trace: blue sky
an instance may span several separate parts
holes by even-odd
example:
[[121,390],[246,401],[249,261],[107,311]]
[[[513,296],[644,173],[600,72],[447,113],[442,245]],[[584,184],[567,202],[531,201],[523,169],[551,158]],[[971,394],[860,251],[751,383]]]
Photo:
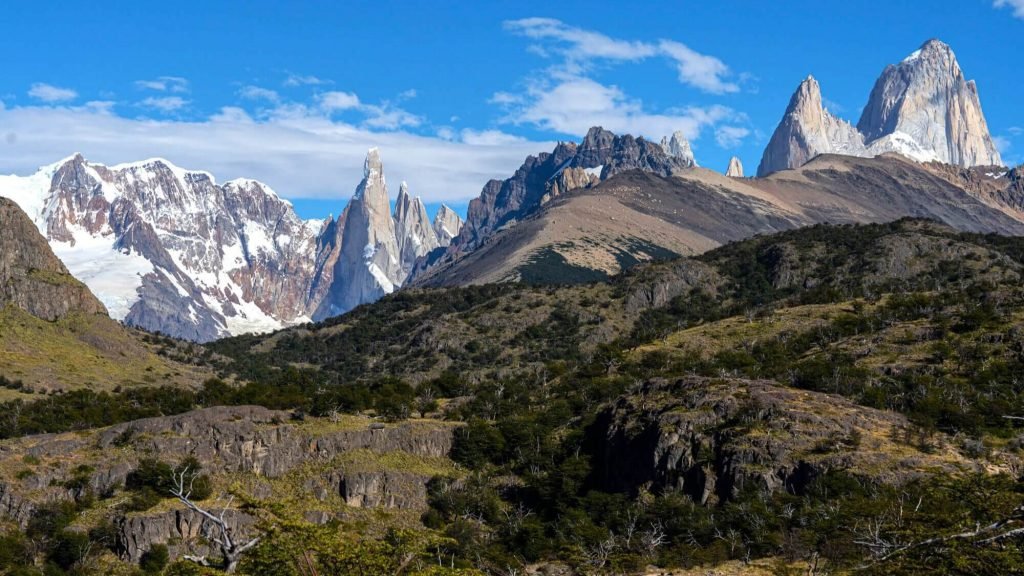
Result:
[[79,150],[93,161],[111,164],[160,155],[186,168],[206,169],[222,180],[243,176],[265,180],[309,218],[339,212],[358,182],[366,148],[380,145],[393,195],[403,179],[432,206],[443,200],[460,208],[489,178],[508,176],[528,154],[548,150],[555,140],[578,139],[591,124],[655,138],[681,128],[690,136],[699,164],[722,171],[735,153],[751,173],[795,86],[810,72],[817,77],[833,112],[855,123],[873,83],[886,64],[898,61],[933,36],[952,45],[967,76],[978,81],[985,115],[1008,163],[1024,162],[1024,115],[1016,79],[1024,46],[1024,0],[866,1],[723,2],[426,2],[232,2],[49,2],[10,0],[5,3],[0,48],[0,173],[27,173]]

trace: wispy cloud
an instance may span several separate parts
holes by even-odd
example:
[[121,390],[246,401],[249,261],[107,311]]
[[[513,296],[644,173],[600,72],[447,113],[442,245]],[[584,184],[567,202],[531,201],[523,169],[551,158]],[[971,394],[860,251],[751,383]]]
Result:
[[994,7],[999,8],[1011,8],[1015,17],[1022,19],[1024,19],[1024,0],[994,0]]
[[362,102],[355,93],[340,91],[330,91],[318,95],[317,99],[322,110],[329,114],[350,111],[357,111],[364,116],[362,124],[367,127],[385,130],[395,130],[400,128],[420,126],[423,122],[422,118],[399,107],[388,101],[384,101],[379,104],[370,104]]
[[715,139],[719,146],[726,149],[738,148],[751,133],[750,130],[744,127],[736,126],[721,126],[715,130]]
[[[739,91],[738,81],[726,64],[716,57],[701,53],[676,40],[641,41],[618,39],[595,31],[579,28],[551,18],[528,18],[505,22],[506,31],[537,41],[529,50],[555,61],[551,65],[526,79],[521,92],[500,91],[493,94],[489,102],[504,109],[503,123],[531,125],[539,129],[578,136],[586,132],[589,127],[599,125],[613,131],[657,138],[680,129],[690,139],[698,138],[702,130],[726,122],[743,124],[746,116],[723,105],[695,105],[652,111],[640,99],[630,96],[622,87],[596,80],[595,73],[602,65],[632,63],[659,57],[671,65],[680,83],[702,92],[717,95]],[[721,145],[732,147],[750,132],[738,125],[721,132],[717,138]]]
[[332,82],[317,77],[312,75],[301,75],[289,73],[286,79],[284,80],[283,85],[291,87],[300,86],[317,86],[331,84]]
[[240,97],[247,100],[260,101],[265,101],[275,103],[280,101],[280,96],[276,91],[261,87],[250,85],[242,87],[238,93]]
[[156,110],[165,113],[169,113],[178,111],[186,107],[190,102],[178,96],[167,96],[165,97],[149,97],[138,103],[143,107]]
[[320,105],[323,109],[329,112],[354,109],[360,107],[361,103],[358,96],[353,93],[338,91],[332,91],[318,95]]
[[587,70],[593,61],[638,61],[654,57],[665,58],[676,67],[680,82],[710,93],[719,94],[739,91],[739,85],[726,79],[732,74],[729,67],[718,58],[698,52],[680,42],[666,39],[655,42],[632,41],[616,39],[601,33],[570,26],[559,20],[547,18],[528,18],[505,22],[505,28],[516,34],[550,43],[541,47],[540,54],[547,56],[558,55],[564,59],[564,73],[578,75]]
[[181,77],[169,76],[161,76],[151,80],[139,80],[135,82],[136,88],[143,90],[150,90],[163,92],[180,93],[187,93],[189,90],[189,83],[187,79]]
[[35,83],[30,88],[28,92],[29,96],[38,100],[49,103],[67,102],[76,99],[78,95],[76,91],[71,89],[59,87],[44,83]]

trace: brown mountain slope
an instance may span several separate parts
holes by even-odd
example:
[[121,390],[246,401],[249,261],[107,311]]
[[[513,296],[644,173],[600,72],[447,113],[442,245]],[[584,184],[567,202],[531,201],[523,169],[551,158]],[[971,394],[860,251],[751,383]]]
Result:
[[475,250],[437,266],[414,282],[422,286],[462,285],[501,281],[523,281],[533,283],[577,283],[605,277],[641,262],[670,256],[699,254],[729,241],[820,222],[845,223],[886,222],[909,216],[935,219],[963,231],[1024,235],[1024,212],[1020,209],[1021,194],[1011,174],[995,168],[956,168],[936,163],[922,164],[891,155],[869,158],[822,155],[796,170],[779,172],[765,178],[738,179],[700,168],[678,172],[670,177],[636,171],[619,174],[594,187],[575,190],[555,198],[531,216],[495,231]]

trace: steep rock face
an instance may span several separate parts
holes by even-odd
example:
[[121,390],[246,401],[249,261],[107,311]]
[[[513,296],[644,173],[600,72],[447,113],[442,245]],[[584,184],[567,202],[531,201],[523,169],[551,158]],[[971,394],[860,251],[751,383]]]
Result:
[[401,266],[401,282],[408,276],[417,259],[440,246],[437,235],[430,221],[425,206],[419,197],[413,198],[409,195],[407,183],[402,182],[395,206],[394,216],[397,244]]
[[758,172],[762,176],[781,170],[800,167],[819,154],[833,153],[854,156],[870,157],[892,152],[920,162],[938,161],[963,167],[1002,165],[982,111],[975,82],[966,80],[953,52],[949,46],[937,40],[930,40],[900,63],[886,68],[876,82],[856,128],[823,109],[820,87],[813,77],[808,77],[800,86],[792,98],[784,116],[765,150]]
[[440,246],[448,246],[451,242],[460,232],[463,224],[461,217],[453,210],[446,205],[442,205],[436,214],[432,226]]
[[386,182],[379,150],[374,148],[368,152],[364,165],[364,177],[358,186],[345,212],[339,256],[335,264],[334,281],[327,299],[315,313],[314,318],[319,319],[343,313],[363,303],[370,302],[392,292],[404,282],[399,244],[390,208]]
[[819,154],[834,153],[855,156],[867,156],[862,135],[850,124],[832,115],[823,106],[820,85],[813,76],[808,76],[800,85],[792,97],[782,120],[772,136],[765,150],[757,172],[758,176],[763,176],[777,171],[801,166]]
[[[875,154],[892,151],[926,161],[933,160],[966,167],[982,165],[987,166],[1001,165],[1002,161],[989,132],[981,107],[976,83],[966,80],[951,48],[939,40],[931,40],[898,64],[888,66],[877,81],[857,125]],[[908,150],[905,143],[908,139],[915,146]]]
[[106,314],[105,308],[85,286],[71,275],[63,264],[53,253],[50,247],[29,218],[14,202],[5,198],[0,198],[0,306],[12,304],[39,318],[52,321],[64,317],[73,312],[88,314]]
[[725,174],[730,177],[740,178],[744,177],[744,172],[742,163],[738,157],[733,156],[730,161]]

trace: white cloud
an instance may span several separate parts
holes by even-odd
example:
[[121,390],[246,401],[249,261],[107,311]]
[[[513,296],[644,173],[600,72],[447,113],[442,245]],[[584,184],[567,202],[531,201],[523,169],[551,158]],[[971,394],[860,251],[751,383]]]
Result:
[[0,125],[7,136],[0,140],[0,173],[26,174],[79,150],[90,160],[110,165],[155,156],[165,157],[183,167],[211,171],[220,181],[244,176],[265,181],[287,198],[336,198],[340,209],[361,179],[365,153],[370,146],[380,146],[390,181],[408,180],[428,202],[461,201],[477,196],[488,179],[509,177],[527,155],[552,149],[554,142],[511,141],[500,146],[488,145],[485,138],[450,141],[398,131],[382,133],[330,119],[317,109],[298,106],[281,107],[265,118],[254,118],[239,108],[225,108],[209,119],[193,120],[127,118],[84,107],[48,106],[22,106],[0,110]]
[[731,74],[729,67],[718,58],[700,53],[677,41],[667,39],[654,42],[629,41],[612,38],[601,33],[570,26],[556,19],[544,18],[528,18],[504,22],[505,28],[512,32],[532,39],[551,42],[549,46],[531,47],[534,52],[546,57],[556,54],[563,58],[563,63],[556,68],[563,74],[580,75],[588,69],[591,62],[596,60],[619,61],[638,61],[654,57],[661,57],[670,61],[677,69],[679,81],[709,93],[718,94],[740,91],[737,84],[726,80]]
[[[618,40],[597,32],[589,31],[567,25],[556,19],[534,17],[504,22],[506,29],[529,38],[541,40],[553,40],[565,44],[563,53],[571,58],[600,58],[614,60],[639,60],[657,54],[657,49],[647,43]],[[541,54],[547,54],[546,48]]]
[[417,97],[418,93],[416,89],[407,89],[399,94],[398,99],[401,100],[408,100],[413,99]]
[[188,105],[189,101],[177,96],[168,96],[164,97],[149,97],[141,101],[139,105],[143,107],[157,110],[164,113],[171,113],[182,109]]
[[244,99],[257,101],[262,100],[275,103],[280,100],[280,96],[276,91],[269,89],[251,85],[242,87],[239,91],[239,96]]
[[658,113],[646,112],[640,100],[630,98],[618,87],[604,85],[592,79],[580,77],[569,77],[552,84],[541,81],[533,84],[527,90],[524,104],[506,107],[509,113],[505,120],[514,124],[531,124],[539,128],[572,135],[583,135],[591,126],[601,126],[614,132],[640,135],[656,139],[680,129],[690,140],[698,138],[702,129],[722,121],[743,119],[742,115],[725,106],[691,107]]
[[999,8],[1007,7],[1012,9],[1015,17],[1022,19],[1024,19],[1024,0],[994,0],[994,7]]
[[305,75],[289,74],[283,83],[284,85],[289,87],[310,85],[315,86],[330,84],[331,82],[312,75]]
[[663,40],[658,44],[664,54],[675,60],[680,82],[691,85],[706,92],[717,94],[738,92],[739,88],[737,84],[723,80],[729,73],[729,68],[720,60],[712,56],[701,54],[678,42],[667,40]]
[[49,103],[65,102],[73,100],[78,96],[77,92],[71,89],[57,87],[46,83],[34,83],[31,87],[27,94],[31,97]]
[[1024,134],[1024,128],[1017,126],[1013,126],[1007,129],[1007,130],[1010,134],[1014,136],[1018,136],[1022,134]]
[[328,112],[353,109],[362,106],[357,94],[337,91],[331,91],[319,95],[318,99],[322,108]]
[[177,93],[187,93],[189,90],[189,83],[187,79],[181,77],[169,76],[161,76],[152,80],[139,80],[134,83],[137,89]]
[[738,126],[721,126],[715,130],[715,139],[719,146],[726,149],[736,148],[740,146],[745,138],[751,134],[750,130],[746,128]]
[[386,101],[378,105],[363,103],[357,95],[349,92],[333,91],[320,94],[317,98],[320,108],[325,112],[329,114],[345,111],[356,111],[364,115],[363,125],[370,128],[386,130],[394,130],[406,127],[414,127],[419,126],[424,122],[420,117]]

